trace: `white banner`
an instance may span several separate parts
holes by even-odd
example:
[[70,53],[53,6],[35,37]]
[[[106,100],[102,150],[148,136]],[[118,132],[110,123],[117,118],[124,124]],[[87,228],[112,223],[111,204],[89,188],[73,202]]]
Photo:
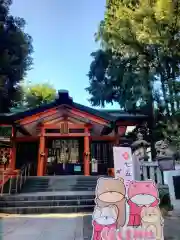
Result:
[[127,147],[113,147],[114,166],[115,179],[116,178],[122,177],[127,184],[130,181],[135,180],[135,178],[133,168],[133,164],[132,153],[131,148]]

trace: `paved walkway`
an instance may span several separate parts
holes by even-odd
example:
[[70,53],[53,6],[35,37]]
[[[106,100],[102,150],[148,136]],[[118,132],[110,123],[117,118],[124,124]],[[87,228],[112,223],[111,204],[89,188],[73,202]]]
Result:
[[[92,232],[91,220],[91,216],[77,216],[73,215],[71,216],[65,215],[67,216],[58,216],[32,217],[28,216],[24,217],[15,217],[2,218],[0,221],[0,239],[3,240],[62,240],[90,240]],[[165,221],[165,228],[164,230],[165,240],[176,240],[180,239],[180,229],[179,225],[180,221],[180,216],[174,216],[168,217]]]
[[85,225],[91,218],[91,216],[85,216],[87,217],[79,216],[77,217],[73,216],[68,218],[66,217],[43,217],[39,218],[31,217],[14,217],[2,218],[0,221],[0,239],[7,240],[61,240],[59,239],[66,240],[82,240],[86,239],[89,240],[91,235],[91,226],[85,229]]

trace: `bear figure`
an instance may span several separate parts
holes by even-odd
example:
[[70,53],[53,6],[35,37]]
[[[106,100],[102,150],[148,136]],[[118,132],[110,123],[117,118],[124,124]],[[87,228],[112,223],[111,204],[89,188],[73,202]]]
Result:
[[116,230],[116,224],[118,216],[118,208],[114,205],[110,205],[105,207],[99,208],[101,207],[95,207],[92,218],[93,220],[92,224],[93,226],[93,233],[92,240],[102,240],[102,235],[103,229],[106,229],[106,231],[113,231],[113,234],[115,234]]
[[164,239],[163,234],[164,219],[162,217],[161,212],[159,208],[160,207],[143,207],[143,208],[141,212],[141,225],[145,233],[152,232],[155,239],[158,240],[162,240]]
[[128,226],[133,226],[137,227],[141,225],[141,211],[143,207],[150,207],[148,206],[154,207],[159,205],[158,189],[157,188],[154,182],[155,181],[150,180],[148,181],[131,181],[129,185],[128,192],[128,200],[127,202],[129,206],[129,219]]
[[125,194],[126,196],[126,190],[123,179],[121,178],[117,179],[113,178],[99,178],[97,184],[95,194],[96,192],[96,196],[95,200],[96,206],[101,207],[99,208],[105,207],[111,205],[116,205],[117,209],[118,209],[117,228],[123,227],[126,221],[126,199]]

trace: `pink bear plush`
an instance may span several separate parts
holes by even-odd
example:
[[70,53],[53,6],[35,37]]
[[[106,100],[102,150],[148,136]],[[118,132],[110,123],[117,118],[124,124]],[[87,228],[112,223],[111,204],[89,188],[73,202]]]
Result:
[[128,202],[127,200],[130,209],[129,210],[129,219],[128,226],[137,226],[137,227],[141,225],[141,212],[142,208],[146,206],[147,207],[149,206],[154,207],[158,205],[159,204],[158,191],[158,190],[154,182],[155,181],[150,180],[148,181],[133,181],[129,184],[128,193]]

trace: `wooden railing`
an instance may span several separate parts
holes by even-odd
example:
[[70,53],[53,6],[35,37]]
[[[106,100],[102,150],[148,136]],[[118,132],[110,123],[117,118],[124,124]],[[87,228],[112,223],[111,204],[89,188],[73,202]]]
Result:
[[0,177],[0,189],[2,186],[3,185],[9,180],[9,176],[14,175],[16,175],[16,172],[9,168],[5,170],[1,168]]
[[17,170],[12,170],[10,169],[7,171],[2,172],[2,179],[0,181],[0,194],[3,195],[4,193],[4,187],[7,182],[8,181],[9,181],[8,190],[8,194],[11,194],[12,190],[12,184],[14,179],[15,181],[15,193],[17,193],[21,189],[27,178],[30,174],[31,164],[25,164],[27,165],[23,165],[23,167],[21,169]]
[[141,162],[140,165],[140,179],[138,180],[146,180],[150,179],[154,180],[157,184],[161,184],[162,186],[164,184],[164,180],[162,171],[160,171],[159,167],[157,162]]

